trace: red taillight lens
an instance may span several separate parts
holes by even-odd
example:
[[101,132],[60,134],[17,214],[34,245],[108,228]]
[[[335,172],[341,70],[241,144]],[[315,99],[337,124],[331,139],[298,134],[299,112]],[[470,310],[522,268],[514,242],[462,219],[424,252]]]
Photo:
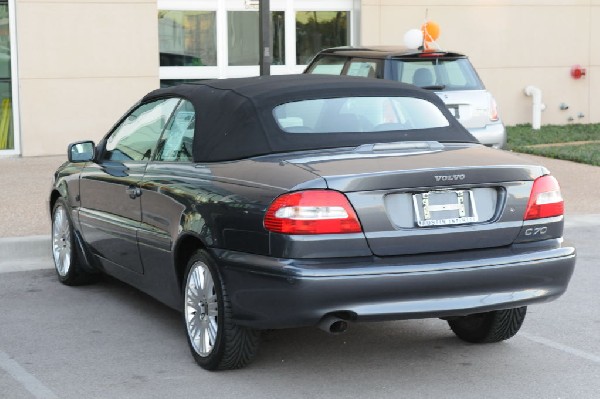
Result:
[[564,215],[564,203],[557,180],[552,176],[546,175],[540,177],[535,180],[533,186],[524,216],[524,220],[536,219]]
[[429,51],[426,50],[417,56],[420,58],[433,57],[442,57],[446,54],[442,52],[442,53],[429,50],[431,51]]
[[264,225],[267,230],[278,233],[289,234],[333,234],[362,232],[362,228],[355,212],[346,197],[340,192],[329,190],[308,190],[283,195],[277,198],[267,210],[264,220]]
[[499,120],[499,116],[497,104],[494,98],[491,98],[490,103],[490,120],[495,122]]

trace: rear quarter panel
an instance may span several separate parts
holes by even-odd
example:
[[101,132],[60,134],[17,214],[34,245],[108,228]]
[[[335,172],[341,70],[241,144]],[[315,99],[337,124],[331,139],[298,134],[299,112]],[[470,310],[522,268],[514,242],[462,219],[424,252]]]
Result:
[[262,162],[250,160],[244,160],[224,163],[200,164],[149,163],[142,185],[142,230],[139,242],[168,251],[182,235],[189,233],[201,239],[205,246],[267,255],[269,251],[269,240],[268,233],[263,226],[263,217],[267,206],[280,194],[312,180],[322,181],[311,173],[291,165],[277,162]]

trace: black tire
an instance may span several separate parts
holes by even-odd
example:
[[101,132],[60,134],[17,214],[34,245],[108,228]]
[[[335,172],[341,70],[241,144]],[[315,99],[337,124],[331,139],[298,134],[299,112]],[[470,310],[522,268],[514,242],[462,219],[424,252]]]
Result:
[[[218,267],[212,258],[207,252],[200,250],[193,255],[188,262],[183,283],[183,318],[187,339],[193,358],[199,366],[207,370],[237,369],[243,367],[250,362],[257,352],[260,340],[260,335],[259,331],[242,327],[233,323],[231,306],[227,292],[220,276]],[[204,276],[202,280],[206,289],[201,288],[194,290],[200,280],[199,276]],[[215,337],[210,337],[211,326],[217,325]],[[209,273],[212,280],[212,289],[208,277],[204,273]],[[210,306],[216,302],[217,310]],[[193,329],[198,333],[194,335]]]
[[52,213],[51,249],[57,275],[60,282],[66,285],[73,286],[86,284],[95,280],[97,275],[86,270],[86,266],[80,256],[75,239],[75,233],[72,222],[70,217],[69,208],[63,198],[58,198],[53,206]]
[[506,340],[514,336],[520,329],[525,318],[527,307],[525,307],[481,313],[447,320],[451,330],[461,339],[467,342],[474,343],[492,343]]

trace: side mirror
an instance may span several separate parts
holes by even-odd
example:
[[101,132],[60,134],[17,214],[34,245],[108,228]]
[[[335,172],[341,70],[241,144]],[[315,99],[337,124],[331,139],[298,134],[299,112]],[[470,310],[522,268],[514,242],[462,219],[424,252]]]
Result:
[[95,145],[93,141],[83,141],[79,142],[73,143],[68,146],[68,158],[69,162],[88,162],[93,160],[95,156]]

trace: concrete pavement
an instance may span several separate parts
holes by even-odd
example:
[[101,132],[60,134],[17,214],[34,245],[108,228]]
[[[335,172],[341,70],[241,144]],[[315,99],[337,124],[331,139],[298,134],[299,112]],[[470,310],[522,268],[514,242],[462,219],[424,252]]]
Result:
[[0,181],[2,188],[0,194],[0,237],[17,237],[37,235],[50,235],[50,222],[47,202],[54,172],[66,159],[66,149],[65,156],[13,158],[0,158]]
[[[12,158],[0,158],[0,181],[3,188],[0,193],[0,271],[28,270],[38,268],[50,257],[50,219],[48,205],[48,197],[54,171],[66,160],[66,156],[52,156],[46,157]],[[565,202],[567,223],[600,223],[600,202],[597,197],[597,185],[600,181],[600,167],[591,166],[567,161],[557,160],[523,154],[515,154],[525,160],[532,160],[547,167],[560,182]],[[22,260],[17,263],[16,259]]]

